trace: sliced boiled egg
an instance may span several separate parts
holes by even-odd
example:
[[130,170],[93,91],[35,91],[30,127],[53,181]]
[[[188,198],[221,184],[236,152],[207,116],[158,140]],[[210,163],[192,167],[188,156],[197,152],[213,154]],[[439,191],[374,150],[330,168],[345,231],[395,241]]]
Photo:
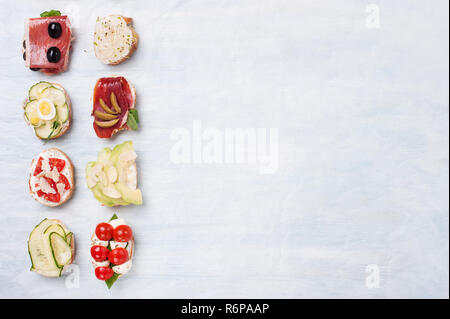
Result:
[[40,119],[45,120],[52,120],[56,115],[56,109],[53,102],[47,98],[43,98],[38,101],[37,110],[38,115]]

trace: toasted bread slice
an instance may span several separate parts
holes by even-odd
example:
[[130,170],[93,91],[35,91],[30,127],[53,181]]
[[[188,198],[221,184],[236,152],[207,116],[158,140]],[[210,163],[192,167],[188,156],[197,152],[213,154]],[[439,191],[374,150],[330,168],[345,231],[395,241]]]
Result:
[[[129,86],[131,93],[131,103],[126,114],[122,117],[121,121],[119,124],[118,128],[114,129],[111,134],[110,138],[115,134],[123,130],[130,130],[130,129],[127,124],[128,116],[128,111],[136,108],[136,89],[132,83],[127,79],[123,77]],[[123,76],[117,75],[113,75],[109,77],[113,78],[121,77]],[[94,96],[95,96],[95,92],[94,90],[94,95],[91,100],[95,106]],[[98,83],[101,79],[102,78],[98,79],[95,87],[97,87]]]
[[[29,186],[29,191],[31,195],[35,200],[44,205],[50,207],[54,207],[59,206],[63,204],[69,200],[72,196],[75,188],[74,177],[74,167],[69,157],[65,153],[60,150],[56,148],[50,148],[42,152],[35,158],[32,161],[29,175],[30,175],[28,184]],[[44,158],[55,157],[63,159],[66,161],[66,166],[62,172],[66,177],[69,181],[71,188],[64,193],[61,197],[61,199],[58,203],[49,201],[44,198],[37,195],[37,191],[34,191],[32,185],[31,180],[37,164],[38,160],[41,155]]]
[[[71,125],[72,119],[72,110],[71,101],[69,95],[68,95],[66,90],[60,84],[52,82],[47,82],[49,83],[53,86],[63,91],[65,96],[67,107],[68,105],[69,112],[69,116],[67,121],[63,124],[61,129],[58,134],[49,138],[50,139],[55,139],[60,137],[66,133],[69,129]],[[23,107],[24,109],[26,105],[29,101],[28,96],[23,103]],[[28,119],[27,118],[24,113],[24,118],[27,124],[31,126]],[[39,139],[45,140],[47,140],[43,138],[36,134],[35,134]]]
[[97,19],[94,35],[94,51],[97,58],[105,64],[116,65],[121,63],[128,59],[137,48],[138,47],[139,37],[132,25],[132,18],[125,17],[120,15],[111,15]]
[[[25,31],[23,41],[22,50],[23,58],[25,62],[25,66],[33,71],[39,71],[47,75],[54,75],[66,71],[68,67],[70,53],[72,46],[72,42],[74,39],[69,18],[66,16],[53,16],[51,17],[31,18],[25,20]],[[43,55],[41,50],[47,50],[48,47],[52,47],[55,46],[62,50],[62,59],[56,63],[47,62],[45,58],[45,52]],[[50,21],[62,24],[63,30],[63,35],[55,39],[48,36],[47,25]],[[35,62],[38,62],[38,65],[32,65],[31,55],[35,56]],[[30,33],[34,28],[33,37],[34,38],[30,39]],[[38,36],[36,31],[42,32]],[[33,44],[30,44],[30,40],[32,40]]]
[[[75,257],[76,252],[75,247],[75,236],[72,231],[71,242],[70,241],[71,254],[71,259],[68,264],[64,265],[63,270],[62,268],[61,274],[64,274],[68,269],[73,262]],[[47,272],[36,269],[35,272],[43,276],[48,277],[56,277],[53,275],[51,275]],[[49,219],[54,222],[61,225],[67,233],[69,231],[62,221],[58,219]]]

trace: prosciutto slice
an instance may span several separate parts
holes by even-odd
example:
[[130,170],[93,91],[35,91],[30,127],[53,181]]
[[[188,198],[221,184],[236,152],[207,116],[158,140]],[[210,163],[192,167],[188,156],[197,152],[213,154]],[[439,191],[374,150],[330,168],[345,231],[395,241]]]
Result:
[[103,138],[109,138],[118,131],[124,129],[129,129],[127,125],[128,113],[129,110],[135,108],[135,95],[132,87],[124,77],[119,76],[117,77],[107,77],[98,79],[94,89],[93,102],[93,108],[92,115],[94,116],[94,111],[105,112],[100,103],[101,98],[109,108],[113,110],[113,107],[110,100],[112,91],[114,92],[119,106],[121,110],[120,114],[117,114],[119,121],[113,126],[108,128],[100,127],[95,123],[95,117],[94,120],[93,127],[98,137]]
[[[64,71],[68,68],[69,54],[71,46],[72,36],[70,20],[67,16],[51,16],[53,17],[34,18],[26,19],[25,24],[24,51],[25,64],[28,68],[35,69],[40,69],[41,72],[48,74],[56,74]],[[58,62],[54,63],[47,60],[47,50],[52,47],[56,47],[61,51],[61,56]],[[59,23],[61,26],[61,36],[55,39],[49,36],[48,27],[50,23]]]

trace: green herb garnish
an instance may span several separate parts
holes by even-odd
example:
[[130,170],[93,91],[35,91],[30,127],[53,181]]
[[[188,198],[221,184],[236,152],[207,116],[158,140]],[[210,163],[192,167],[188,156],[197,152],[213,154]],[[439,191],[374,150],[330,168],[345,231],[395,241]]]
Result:
[[118,217],[116,214],[115,214],[114,214],[109,221],[111,221],[119,218]]
[[128,114],[127,125],[133,130],[137,130],[138,128],[139,119],[137,110],[135,109],[131,109]]
[[57,121],[55,121],[54,123],[53,121],[52,130],[48,136],[45,140],[48,141],[56,129],[59,127],[60,123]]
[[45,11],[40,14],[40,17],[46,17],[57,16],[61,16],[61,12],[58,10],[51,10],[49,11]]
[[120,276],[116,273],[114,273],[112,277],[106,280],[105,282],[108,288],[109,290],[115,282],[119,277]]

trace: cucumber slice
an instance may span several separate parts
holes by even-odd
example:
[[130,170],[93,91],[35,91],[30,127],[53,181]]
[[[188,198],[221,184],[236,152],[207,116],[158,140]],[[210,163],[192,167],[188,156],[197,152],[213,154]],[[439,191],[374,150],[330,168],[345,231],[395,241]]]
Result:
[[39,117],[37,108],[38,104],[38,100],[32,100],[26,104],[24,108],[25,116],[28,122],[34,127],[39,127],[43,125],[45,123]]
[[53,232],[60,234],[63,237],[67,236],[66,235],[64,228],[59,224],[54,224],[49,226],[44,230],[44,234],[46,234],[48,235]]
[[72,253],[70,245],[66,242],[65,237],[61,236],[58,232],[52,232],[49,236],[50,244],[52,255],[57,266],[57,267],[61,268],[65,265],[69,263],[72,257]]
[[65,240],[69,246],[71,246],[73,234],[74,233],[70,232],[65,236]]
[[49,277],[61,277],[63,269],[64,268],[60,268],[56,267],[55,269],[51,270],[46,270],[40,269],[39,271],[33,270],[31,270],[37,272],[40,274]]
[[49,276],[59,276],[61,271],[56,264],[52,255],[48,239],[48,236],[44,236],[44,231],[50,226],[57,223],[56,221],[52,220],[44,219],[41,223],[36,226],[30,234],[28,242],[28,249],[32,265],[30,270]]
[[66,102],[66,100],[65,95],[63,91],[53,86],[49,86],[51,87],[48,87],[43,90],[40,98],[47,98],[51,100],[55,105],[56,106],[63,106]]
[[42,98],[42,94],[45,89],[51,86],[52,86],[51,83],[43,81],[40,82],[32,86],[29,91],[29,100],[39,99]]
[[54,120],[49,120],[51,121],[44,121],[44,125],[43,125],[39,127],[35,128],[35,132],[38,137],[42,139],[46,139],[51,138],[57,135],[61,131],[62,125],[60,122],[58,126],[55,130],[53,130],[53,126]]
[[66,102],[61,106],[57,105],[56,107],[57,115],[61,123],[65,123],[69,118],[69,108]]

